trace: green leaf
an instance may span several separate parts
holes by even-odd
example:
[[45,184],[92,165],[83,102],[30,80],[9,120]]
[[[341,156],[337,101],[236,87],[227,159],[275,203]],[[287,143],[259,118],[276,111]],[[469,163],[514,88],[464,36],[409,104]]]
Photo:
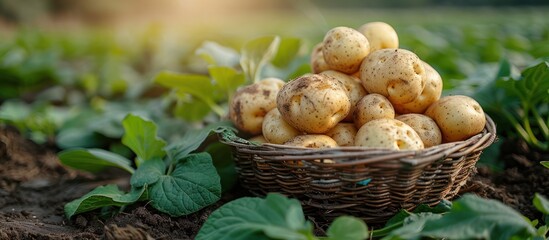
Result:
[[152,206],[161,211],[175,217],[189,214],[197,211],[218,201],[221,195],[221,188],[220,179],[212,163],[210,155],[206,153],[199,153],[190,155],[178,161],[173,172],[169,175],[162,175],[154,184],[150,186],[150,198]]
[[392,231],[386,236],[381,239],[386,240],[410,240],[421,239],[421,235],[422,231],[427,224],[431,221],[435,221],[439,220],[442,216],[441,214],[425,213],[420,213],[418,214],[414,214],[406,218],[405,225],[397,229]]
[[168,153],[172,159],[180,159],[199,148],[206,138],[212,134],[213,134],[213,130],[220,128],[220,127],[229,129],[228,125],[231,126],[231,123],[227,121],[223,121],[219,122],[213,123],[201,129],[193,129],[188,131],[181,139],[176,141],[172,143],[167,147]]
[[235,50],[221,45],[215,42],[205,41],[195,52],[195,54],[203,58],[208,64],[213,65],[231,67],[237,66],[240,57],[239,53]]
[[206,147],[205,152],[208,152],[212,157],[214,165],[220,177],[223,193],[233,188],[234,185],[236,185],[238,179],[238,175],[236,171],[235,164],[232,155],[231,147],[225,144],[219,142],[215,142]]
[[131,165],[131,160],[117,154],[101,149],[71,149],[59,152],[58,156],[62,164],[74,168],[91,172],[97,172],[102,170],[106,167],[117,167],[125,170],[132,174],[135,172]]
[[[534,198],[533,203],[537,210],[538,210],[544,214],[545,215],[549,215],[549,200],[545,197],[542,195],[538,193],[536,193]],[[549,224],[548,222],[547,224]]]
[[282,38],[279,45],[278,50],[276,54],[272,60],[271,59],[272,64],[279,68],[283,68],[288,66],[292,61],[296,57],[300,50],[302,45],[302,40],[298,38]]
[[277,36],[267,36],[265,37],[261,37],[250,41],[245,44],[241,51],[241,55],[240,64],[243,70],[246,75],[248,81],[255,82],[259,81],[261,74],[261,70],[265,64],[271,60],[275,56],[281,39]]
[[359,240],[365,239],[369,236],[368,229],[365,223],[360,219],[354,217],[346,216],[342,216],[337,218],[332,222],[327,231],[327,236],[331,239],[338,240],[336,239]]
[[178,98],[174,110],[174,115],[188,121],[194,122],[198,121],[202,121],[211,111],[210,107],[207,103],[196,98],[191,96],[187,98]]
[[131,204],[139,200],[145,191],[145,187],[138,189],[134,189],[129,193],[125,193],[118,189],[117,185],[108,185],[102,186],[96,188],[80,198],[77,199],[70,202],[65,205],[64,210],[66,217],[70,219],[74,215],[107,206],[117,206],[119,207]]
[[151,185],[155,183],[159,180],[161,176],[165,174],[166,166],[163,160],[159,158],[155,158],[147,161],[140,165],[133,175],[131,177],[130,182],[132,187],[142,187],[146,185]]
[[233,68],[221,66],[210,66],[208,69],[209,73],[212,78],[217,84],[217,85],[222,92],[225,93],[224,100],[230,99],[230,96],[235,92],[237,88],[245,83],[245,75]]
[[542,164],[544,167],[549,168],[549,161],[541,161],[540,164]]
[[122,122],[125,132],[122,138],[122,143],[134,151],[137,156],[136,163],[137,167],[145,161],[155,158],[161,158],[167,153],[163,150],[167,143],[157,136],[157,127],[154,122],[145,120],[137,115],[129,114]]
[[235,239],[233,240],[250,239],[314,239],[312,235],[312,225],[305,220],[299,201],[293,199],[289,199],[279,194],[271,193],[265,199],[246,197],[235,200],[224,205],[212,213],[199,231],[196,237],[197,240],[215,239],[224,240]]

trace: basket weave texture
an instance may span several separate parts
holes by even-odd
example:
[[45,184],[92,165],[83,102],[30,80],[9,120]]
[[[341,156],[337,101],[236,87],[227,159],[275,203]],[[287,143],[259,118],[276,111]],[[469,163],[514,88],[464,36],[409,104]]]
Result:
[[410,210],[421,204],[436,205],[443,199],[452,199],[467,181],[471,173],[476,171],[475,165],[483,149],[493,143],[496,137],[496,128],[491,118],[487,116],[486,126],[482,132],[463,141],[447,143],[416,151],[397,151],[358,147],[345,147],[321,149],[309,149],[273,144],[254,144],[233,135],[220,134],[220,141],[232,147],[233,155],[237,168],[241,185],[257,196],[263,196],[271,192],[277,192],[300,200],[306,214],[329,219],[342,215],[350,215],[361,218],[367,223],[382,223],[402,209]]

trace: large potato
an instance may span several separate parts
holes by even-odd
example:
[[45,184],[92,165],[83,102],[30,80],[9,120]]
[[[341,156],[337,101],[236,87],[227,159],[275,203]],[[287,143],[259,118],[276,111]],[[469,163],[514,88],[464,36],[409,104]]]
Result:
[[395,119],[384,118],[373,120],[363,125],[358,131],[355,137],[355,145],[359,146],[377,148],[384,148],[394,150],[416,150],[424,148],[423,142],[419,136],[411,127],[400,121]]
[[470,97],[462,95],[454,95],[440,98],[437,102],[433,103],[426,111],[425,114],[433,119],[437,124],[441,130],[443,142],[450,142],[464,140],[482,131],[485,127],[486,119],[484,112],[482,108],[477,101]]
[[434,120],[429,117],[425,115],[421,114],[409,113],[411,114],[405,114],[397,116],[395,119],[399,120],[405,123],[414,129],[418,134],[423,142],[425,148],[426,148],[440,144],[442,140],[442,135],[440,130],[438,126]]
[[347,27],[335,27],[327,32],[322,42],[323,46],[322,49],[325,61],[330,68],[344,73],[350,74],[354,73],[358,70],[363,59],[369,54],[370,50],[368,39],[361,33],[354,29]]
[[284,85],[277,95],[277,107],[286,122],[301,132],[312,133],[324,133],[332,128],[339,122],[346,117],[350,110],[351,105],[350,100],[342,83],[334,79],[318,74],[311,74],[302,76]]
[[349,98],[351,102],[351,108],[348,114],[344,120],[347,121],[353,121],[353,113],[356,105],[367,93],[361,84],[359,78],[349,75],[333,70],[327,70],[329,71],[324,71],[319,74],[321,74],[335,79],[340,81],[343,85],[348,94]]
[[291,139],[284,143],[284,145],[295,146],[310,148],[329,148],[338,147],[337,143],[331,138],[325,135],[321,134],[309,134],[307,135],[299,135]]
[[360,71],[361,71],[360,77],[363,85],[368,93],[377,93],[385,96],[394,104],[402,104],[411,102],[420,95],[425,85],[425,70],[422,62],[417,55],[410,51],[403,49],[382,49],[371,53],[365,58],[361,65]]
[[236,128],[244,132],[254,135],[260,134],[262,130],[263,117],[271,110],[276,107],[276,98],[279,91],[286,82],[276,78],[267,78],[253,84],[240,88],[235,94],[231,100],[229,108],[229,116]]
[[262,130],[264,138],[270,143],[278,144],[282,144],[292,138],[300,134],[300,132],[287,123],[285,122],[277,108],[274,108],[266,114],[263,121]]
[[329,66],[327,64],[324,59],[324,56],[322,52],[322,47],[323,47],[322,43],[318,43],[313,49],[310,58],[310,62],[312,73],[319,73],[324,71],[329,70]]
[[389,48],[399,48],[399,41],[397,33],[392,26],[384,22],[371,22],[360,26],[357,30],[366,36],[370,44],[370,52],[372,52],[380,49]]
[[419,96],[411,102],[402,104],[395,104],[393,105],[396,111],[401,114],[410,113],[424,113],[427,108],[433,103],[440,99],[443,87],[443,82],[441,77],[437,71],[431,66],[425,62],[422,61],[425,69],[425,85],[423,90]]
[[334,140],[336,141],[337,145],[342,146],[352,146],[354,145],[354,141],[357,131],[357,129],[353,123],[338,123],[336,126],[324,134],[330,137]]
[[386,118],[395,118],[395,113],[394,108],[388,99],[382,95],[374,93],[372,93],[365,96],[357,103],[353,116],[355,127],[359,128],[366,123],[370,121],[375,119]]

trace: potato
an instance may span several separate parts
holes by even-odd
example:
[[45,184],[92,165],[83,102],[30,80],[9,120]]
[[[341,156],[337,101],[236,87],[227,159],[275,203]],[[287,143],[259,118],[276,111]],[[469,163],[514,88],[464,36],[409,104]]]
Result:
[[411,102],[420,95],[425,85],[425,70],[422,62],[417,55],[410,51],[403,49],[382,49],[371,53],[365,58],[361,65],[360,69],[361,73],[360,78],[364,87],[368,93],[377,93],[386,97],[394,104],[402,104]]
[[276,107],[276,99],[278,92],[286,82],[276,78],[267,78],[253,84],[240,88],[235,94],[231,100],[229,108],[229,116],[234,125],[241,131],[254,135],[260,134],[262,130],[263,117],[271,110]]
[[286,122],[301,132],[312,133],[324,133],[331,129],[349,113],[351,105],[350,100],[342,83],[338,81],[320,74],[312,74],[302,76],[284,85],[278,94],[277,99],[277,107]]
[[325,135],[321,134],[311,134],[309,135],[299,135],[295,137],[284,143],[284,145],[295,146],[310,148],[329,148],[338,147],[338,146],[335,140]]
[[358,101],[364,97],[367,93],[361,84],[360,79],[334,70],[327,70],[329,71],[324,71],[319,74],[334,78],[342,82],[348,94],[349,98],[351,102],[351,108],[348,115],[343,119],[346,121],[353,121],[353,113],[356,105]]
[[327,32],[322,43],[323,44],[322,51],[325,61],[330,69],[349,74],[355,73],[359,68],[362,61],[370,52],[370,48],[368,40],[365,36],[356,30],[348,27],[335,27]]
[[373,120],[365,124],[359,129],[355,138],[355,145],[359,146],[377,148],[384,148],[394,150],[418,150],[424,148],[423,142],[417,133],[412,128],[401,121],[395,119],[385,118]]
[[249,142],[260,143],[258,144],[267,143],[269,142],[265,139],[263,135],[258,135],[248,139]]
[[440,98],[437,102],[434,103],[426,110],[425,114],[433,119],[437,124],[441,130],[443,142],[450,142],[464,140],[472,136],[481,132],[485,128],[486,118],[482,108],[477,101],[470,97],[462,95],[454,95]]
[[425,115],[421,114],[409,113],[411,114],[398,115],[395,119],[399,120],[405,123],[414,129],[419,136],[423,142],[425,148],[441,144],[442,138],[441,132],[438,126],[434,120],[429,117]]
[[262,130],[264,138],[270,143],[278,144],[282,144],[292,138],[300,134],[300,132],[285,122],[277,108],[274,108],[266,114],[263,121]]
[[422,61],[425,69],[425,84],[424,88],[419,96],[411,102],[402,104],[394,104],[395,111],[402,114],[409,113],[424,113],[427,108],[433,103],[440,99],[443,87],[443,82],[441,77],[437,71],[427,63]]
[[338,123],[336,126],[327,132],[325,134],[335,140],[338,146],[353,146],[356,133],[357,133],[357,129],[353,123]]
[[329,70],[329,66],[327,64],[324,59],[324,56],[322,52],[322,43],[318,43],[313,49],[310,58],[310,62],[312,73],[319,73],[324,71]]
[[394,108],[388,99],[382,95],[374,93],[372,93],[365,96],[357,103],[353,116],[355,127],[359,128],[368,122],[375,119],[386,118],[395,118],[395,113]]
[[384,22],[371,22],[360,26],[357,30],[366,36],[370,44],[370,52],[376,51],[376,50],[388,48],[399,48],[399,41],[397,33],[392,26]]

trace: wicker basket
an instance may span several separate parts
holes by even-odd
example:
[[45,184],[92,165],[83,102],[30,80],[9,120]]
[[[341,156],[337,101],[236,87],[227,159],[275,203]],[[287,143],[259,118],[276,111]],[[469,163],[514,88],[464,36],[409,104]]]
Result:
[[341,215],[350,215],[361,218],[368,223],[382,223],[403,208],[410,210],[421,204],[435,205],[443,199],[452,199],[466,182],[470,174],[475,171],[475,165],[483,149],[492,144],[496,137],[496,128],[491,118],[487,117],[486,127],[482,132],[464,141],[447,143],[417,151],[394,151],[356,147],[345,147],[325,149],[307,149],[274,144],[255,145],[234,135],[220,134],[220,141],[231,146],[242,186],[256,196],[264,196],[270,192],[277,192],[300,200],[306,214],[329,219]]

